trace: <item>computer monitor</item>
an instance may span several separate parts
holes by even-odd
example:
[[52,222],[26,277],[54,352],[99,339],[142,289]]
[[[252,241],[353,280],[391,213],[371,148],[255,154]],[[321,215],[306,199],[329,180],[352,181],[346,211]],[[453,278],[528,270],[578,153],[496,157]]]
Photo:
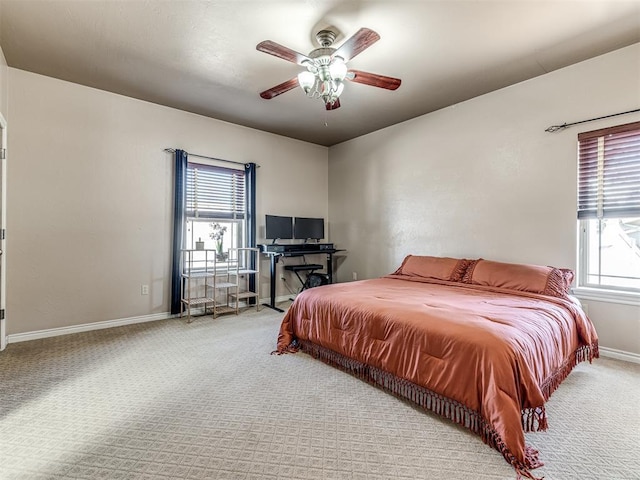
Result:
[[306,240],[309,239],[317,240],[324,239],[324,218],[315,218],[295,217],[294,222],[294,238]]
[[273,240],[282,239],[293,239],[293,218],[288,216],[266,215],[266,227],[265,238]]

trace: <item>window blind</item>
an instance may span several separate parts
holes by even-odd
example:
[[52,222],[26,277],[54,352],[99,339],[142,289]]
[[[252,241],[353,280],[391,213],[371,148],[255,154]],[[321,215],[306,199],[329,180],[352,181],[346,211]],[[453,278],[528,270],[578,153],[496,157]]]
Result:
[[244,171],[209,165],[188,162],[187,166],[186,187],[186,217],[225,219],[245,219],[245,184]]
[[640,121],[628,124],[579,134],[578,219],[603,218],[619,218],[640,216]]

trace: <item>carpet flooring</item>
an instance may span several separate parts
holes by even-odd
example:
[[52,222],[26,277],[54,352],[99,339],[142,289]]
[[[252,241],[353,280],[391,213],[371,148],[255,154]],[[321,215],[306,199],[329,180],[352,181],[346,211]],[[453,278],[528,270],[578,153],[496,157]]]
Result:
[[[190,324],[174,319],[11,344],[0,355],[0,479],[18,479],[372,479],[515,480],[515,473],[499,453],[462,428],[417,408],[304,354],[272,356],[282,315],[265,308],[261,312],[247,311],[238,316],[198,317]],[[603,358],[578,366],[548,401],[549,431],[527,434],[527,442],[538,450],[545,465],[533,472],[548,479],[640,479],[640,365]]]

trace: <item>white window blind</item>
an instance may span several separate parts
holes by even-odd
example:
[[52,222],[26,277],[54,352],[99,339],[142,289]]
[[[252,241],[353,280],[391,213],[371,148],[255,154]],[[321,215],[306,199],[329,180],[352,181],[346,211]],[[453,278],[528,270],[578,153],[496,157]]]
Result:
[[245,219],[245,178],[244,171],[209,165],[188,162],[187,166],[186,187],[186,217],[225,219]]
[[629,124],[578,134],[579,146],[578,219],[599,218],[619,218],[640,216],[640,121]]

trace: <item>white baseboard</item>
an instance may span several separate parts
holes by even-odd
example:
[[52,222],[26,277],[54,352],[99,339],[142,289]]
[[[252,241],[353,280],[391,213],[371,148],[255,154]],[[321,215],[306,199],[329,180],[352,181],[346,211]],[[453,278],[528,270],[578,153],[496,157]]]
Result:
[[69,334],[109,328],[153,321],[162,320],[175,317],[168,312],[111,320],[49,329],[9,335],[6,337],[7,343],[14,343],[39,339]]
[[633,353],[615,349],[603,347],[599,347],[599,352],[601,356],[625,361],[640,364],[640,354]]
[[[168,312],[103,321],[63,327],[41,330],[30,332],[6,335],[6,344],[46,338],[57,336],[109,328],[146,322],[162,320],[179,317],[179,314],[172,315]],[[278,303],[290,300],[294,295],[276,297],[276,302]],[[192,315],[196,316],[205,312],[202,308],[192,309]],[[263,299],[263,303],[268,303],[270,299]],[[240,303],[241,307],[246,307],[246,303]]]
[[[146,322],[162,320],[178,317],[167,312],[155,314],[83,324],[36,331],[16,334],[6,335],[6,344],[34,340],[69,334],[103,329]],[[639,364],[640,364],[640,354],[604,347],[600,346],[599,349],[601,356]],[[292,295],[275,297],[277,303],[288,301],[296,296]],[[261,303],[268,303],[270,299],[262,299]]]

